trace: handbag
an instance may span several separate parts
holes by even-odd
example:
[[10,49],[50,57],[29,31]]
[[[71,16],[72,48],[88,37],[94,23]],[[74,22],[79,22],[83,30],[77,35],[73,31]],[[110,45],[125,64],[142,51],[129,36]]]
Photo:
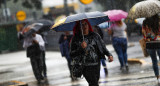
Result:
[[150,42],[146,42],[146,48],[149,49],[160,49],[160,41],[148,41]]
[[72,77],[77,78],[81,78],[83,69],[83,65],[81,64],[75,64],[73,65],[72,66],[72,70],[71,74],[72,72]]
[[139,39],[139,42],[141,46],[144,56],[144,57],[148,57],[149,55],[146,48],[146,42],[144,38],[143,37],[140,41]]
[[83,73],[82,74],[84,66],[81,61],[83,60],[79,58],[81,57],[77,57],[73,59],[71,63],[71,73],[73,78],[81,78],[81,77]]

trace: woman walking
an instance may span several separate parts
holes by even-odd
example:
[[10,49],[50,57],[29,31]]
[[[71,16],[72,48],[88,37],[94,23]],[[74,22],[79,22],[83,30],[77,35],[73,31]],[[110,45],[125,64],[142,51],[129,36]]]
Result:
[[128,58],[127,53],[127,38],[126,29],[127,27],[125,23],[120,20],[119,21],[115,21],[115,22],[108,31],[111,36],[112,34],[112,43],[115,50],[118,56],[118,57],[120,64],[120,69],[123,70],[126,68],[127,71],[128,69],[128,67],[127,58],[128,60],[127,56]]
[[[106,48],[103,41],[99,35],[93,32],[92,28],[87,19],[76,22],[76,24],[73,30],[74,35],[71,42],[70,47],[70,56],[73,62],[82,66],[81,70],[77,70],[80,71],[82,71],[81,72],[87,81],[89,85],[90,86],[99,86],[98,81],[99,81],[100,73],[100,60],[102,55],[107,55],[110,63],[111,62],[113,61],[113,58],[109,51]],[[72,66],[76,67],[75,65]]]
[[[160,78],[158,64],[157,55],[158,53],[159,58],[160,56],[160,46],[159,48],[160,44],[160,32],[159,23],[159,19],[158,15],[154,15],[154,16],[147,18],[143,21],[143,26],[142,31],[144,38],[146,42],[146,46],[147,52],[148,52],[150,56],[152,61],[152,65],[153,67],[154,73],[158,81],[158,84],[160,84]],[[156,53],[157,51],[157,54]]]

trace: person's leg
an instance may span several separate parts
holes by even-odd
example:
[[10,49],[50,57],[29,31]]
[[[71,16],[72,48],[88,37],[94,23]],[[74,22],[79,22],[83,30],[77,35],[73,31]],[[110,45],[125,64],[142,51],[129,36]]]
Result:
[[106,65],[105,59],[101,59],[101,60],[102,65],[105,69]]
[[85,66],[83,72],[83,74],[85,78],[89,85],[90,86],[99,86],[98,83],[99,78],[99,74],[96,74],[99,72],[96,72],[100,70],[98,70],[98,66]]
[[148,52],[151,58],[152,62],[153,69],[156,77],[158,78],[159,76],[159,72],[157,58],[156,51],[153,49],[147,49]]
[[47,77],[47,71],[46,60],[45,55],[45,51],[42,51],[42,59],[43,63],[42,61],[43,67],[43,73],[44,77]]
[[123,55],[122,48],[119,38],[113,38],[112,43],[113,41],[113,46],[118,56],[118,57],[121,67],[121,69],[124,65]]
[[42,55],[41,57],[36,59],[38,66],[38,68],[37,71],[38,69],[40,73],[40,77],[41,75],[43,80],[44,78],[43,72],[44,72],[43,60]]
[[128,70],[128,64],[127,60],[128,62],[127,49],[127,39],[123,38],[122,40],[122,44],[123,56],[125,65],[127,70]]
[[31,64],[33,71],[34,75],[38,82],[41,82],[39,81],[43,79],[43,77],[40,72],[38,65],[38,62],[36,58],[32,57],[30,57]]
[[105,74],[108,74],[108,72],[106,64],[105,59],[101,59],[101,62],[105,72]]
[[69,55],[70,54],[66,54],[66,58],[68,66],[68,68],[70,72],[70,77],[71,75],[71,59]]
[[160,60],[160,48],[159,50],[158,48],[157,53],[159,57],[159,62]]
[[95,73],[97,78],[97,82],[99,82],[100,74],[100,63],[95,67],[96,69],[96,73]]

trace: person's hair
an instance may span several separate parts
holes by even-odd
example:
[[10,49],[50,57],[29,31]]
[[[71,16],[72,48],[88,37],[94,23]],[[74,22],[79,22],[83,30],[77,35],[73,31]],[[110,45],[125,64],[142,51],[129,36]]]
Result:
[[158,34],[160,30],[159,29],[159,17],[157,13],[156,15],[155,15],[151,17],[146,18],[143,22],[143,25],[144,27],[148,26],[152,31],[155,35],[159,35]]
[[122,26],[123,24],[121,20],[117,21],[114,22],[119,26]]
[[[81,29],[81,24],[80,23],[81,19],[80,21],[76,21],[75,25],[73,29],[73,34],[76,35],[74,34],[80,35],[82,30]],[[87,23],[89,27],[89,32],[93,32],[93,30],[88,20],[86,19],[84,19]]]

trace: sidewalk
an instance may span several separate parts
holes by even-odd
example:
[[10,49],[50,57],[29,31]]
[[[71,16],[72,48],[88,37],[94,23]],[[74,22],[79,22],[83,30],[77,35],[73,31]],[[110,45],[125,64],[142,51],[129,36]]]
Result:
[[[30,62],[30,59],[26,57],[26,52],[25,50],[23,51],[14,52],[10,53],[0,54],[0,62],[1,60],[0,65],[0,70],[4,70],[4,69],[18,65],[24,64]],[[46,58],[53,57],[57,57],[54,55],[58,55],[57,56],[59,59],[59,54],[61,54],[57,51],[47,51],[46,54]],[[131,61],[136,62],[140,62],[140,64],[142,59],[146,59],[146,58],[141,56],[140,58],[138,57],[134,57],[128,58],[129,62],[133,62]],[[114,50],[113,46],[111,44],[106,46],[108,50],[112,53],[115,53]],[[129,49],[135,46],[137,46],[137,44],[135,43],[129,43],[128,46],[128,50],[130,54],[130,50]],[[55,53],[57,54],[53,54],[54,53]],[[148,61],[147,59],[146,61]]]
[[[1,60],[0,67],[0,73],[4,73],[9,70],[15,71],[14,72],[13,74],[7,73],[5,75],[1,74],[6,77],[1,77],[0,80],[0,82],[5,82],[9,81],[14,80],[20,81],[28,83],[36,81],[32,73],[32,70],[30,64],[30,59],[26,57],[26,51],[21,51],[17,52],[3,54],[0,54],[0,62]],[[47,51],[46,54],[46,61],[48,65],[48,76],[55,76],[53,77],[49,77],[50,81],[55,81],[59,76],[57,75],[64,75],[62,76],[68,77],[66,73],[70,73],[69,72],[67,69],[66,62],[65,58],[62,58],[60,52],[52,51]],[[140,49],[141,49],[138,43],[129,43],[128,46],[128,50],[129,62],[137,62],[139,63],[145,61],[144,63],[140,63],[143,65],[146,61],[146,63],[151,65],[151,61],[150,58],[147,58],[143,57],[143,55]],[[115,53],[113,48],[112,45],[106,45],[107,49],[112,53],[114,57],[114,61],[112,63],[108,63],[107,61],[107,65],[108,69],[114,68],[118,66],[119,66],[118,57],[117,59],[116,53]],[[27,73],[25,73],[20,74],[21,72],[22,69],[25,72],[27,71]],[[61,69],[63,69],[64,70],[60,72]],[[13,75],[12,77],[8,75]],[[130,60],[131,59],[133,60]],[[16,68],[17,67],[19,68]]]

